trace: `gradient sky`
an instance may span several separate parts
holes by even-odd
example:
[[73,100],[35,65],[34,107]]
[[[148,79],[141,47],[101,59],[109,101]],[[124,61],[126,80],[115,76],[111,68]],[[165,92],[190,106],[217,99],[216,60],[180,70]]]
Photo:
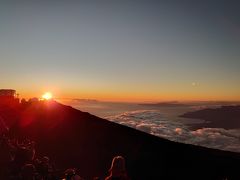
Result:
[[34,0],[22,1],[0,0],[0,88],[15,88],[22,97],[39,96],[45,91],[52,91],[55,97],[68,98],[90,98],[102,100],[127,101],[197,100],[240,100],[240,2],[228,0],[168,0],[148,0],[144,1],[138,0],[118,0],[54,1]]

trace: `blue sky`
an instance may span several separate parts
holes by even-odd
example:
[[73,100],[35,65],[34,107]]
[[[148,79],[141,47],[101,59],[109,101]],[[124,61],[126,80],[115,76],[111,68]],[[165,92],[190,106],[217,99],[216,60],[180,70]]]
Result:
[[240,16],[239,12],[240,4],[236,1],[198,1],[194,0],[184,1],[138,1],[134,0],[126,1],[106,0],[100,1],[29,1],[0,1],[0,73],[1,77],[0,84],[4,87],[16,88],[24,96],[33,95],[37,96],[44,91],[51,91],[61,97],[76,97],[118,100],[138,100],[195,99],[240,100],[239,92],[240,88],[240,60]]

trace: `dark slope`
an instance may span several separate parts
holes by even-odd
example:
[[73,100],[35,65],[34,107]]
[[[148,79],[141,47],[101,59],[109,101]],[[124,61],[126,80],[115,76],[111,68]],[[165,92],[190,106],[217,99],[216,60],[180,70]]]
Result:
[[222,106],[222,107],[214,109],[209,109],[211,108],[199,110],[198,111],[190,112],[183,114],[181,117],[187,118],[198,119],[206,120],[208,122],[204,123],[198,124],[193,125],[194,128],[198,128],[207,127],[205,126],[212,128],[219,128],[232,129],[236,129],[240,128],[240,106]]
[[[226,176],[229,179],[240,179],[239,171],[240,155],[236,153],[227,152],[188,145],[173,142],[163,139],[123,126],[108,121],[89,114],[55,102],[39,102],[19,107],[17,111],[12,111],[17,114],[19,118],[18,122],[12,129],[12,134],[29,137],[36,140],[38,153],[49,156],[56,163],[58,168],[63,169],[70,167],[77,167],[80,171],[82,176],[89,178],[95,176],[105,176],[114,155],[122,155],[126,158],[127,164],[127,168],[132,179],[222,179]],[[1,111],[0,115],[5,112]]]

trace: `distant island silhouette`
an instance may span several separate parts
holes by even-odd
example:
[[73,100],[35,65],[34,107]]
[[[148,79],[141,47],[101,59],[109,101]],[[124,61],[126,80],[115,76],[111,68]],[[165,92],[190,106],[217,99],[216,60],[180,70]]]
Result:
[[180,116],[181,117],[188,118],[205,120],[205,122],[204,123],[194,124],[191,126],[196,129],[204,127],[217,128],[232,129],[236,129],[240,128],[240,105],[235,105],[237,106],[222,106],[218,108],[208,108],[191,112],[188,112]]
[[146,103],[138,104],[142,106],[155,107],[184,107],[189,106],[191,105],[184,104],[177,102],[173,101],[175,102],[167,102],[153,103]]
[[71,99],[74,101],[80,102],[91,103],[95,103],[100,102],[98,100],[94,99]]
[[38,153],[47,155],[55,162],[56,166],[59,170],[63,170],[69,167],[75,167],[79,169],[82,176],[88,179],[96,176],[101,177],[106,177],[113,157],[119,155],[125,157],[128,172],[131,179],[141,180],[152,179],[209,179],[214,180],[226,178],[231,179],[240,179],[239,169],[240,159],[240,154],[190,145],[174,142],[161,138],[118,124],[109,121],[64,105],[52,100],[50,101],[38,101],[34,100],[29,102],[25,101],[13,107],[9,107],[5,106],[0,108],[0,115],[6,122],[10,129],[9,133],[12,137],[29,138],[36,142]]

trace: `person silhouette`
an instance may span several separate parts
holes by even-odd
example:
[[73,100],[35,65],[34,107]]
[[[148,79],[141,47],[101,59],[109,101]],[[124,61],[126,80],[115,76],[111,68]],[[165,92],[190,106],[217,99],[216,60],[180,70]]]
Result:
[[117,156],[113,158],[111,166],[109,170],[110,175],[109,176],[104,179],[106,180],[130,180],[130,178],[128,177],[125,165],[125,159],[121,156]]

